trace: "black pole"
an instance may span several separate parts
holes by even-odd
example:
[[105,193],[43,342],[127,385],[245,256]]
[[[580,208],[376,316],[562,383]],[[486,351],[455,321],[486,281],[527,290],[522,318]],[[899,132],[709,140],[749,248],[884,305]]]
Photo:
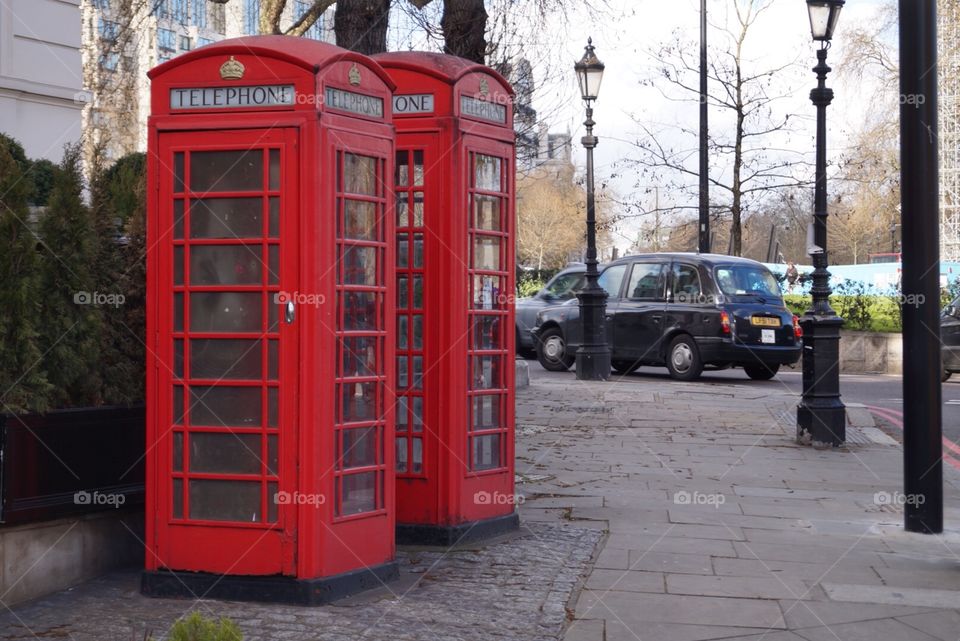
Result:
[[710,244],[709,213],[709,181],[708,143],[707,62],[707,33],[706,0],[701,0],[700,23],[700,116],[699,149],[699,233],[698,252],[703,253],[709,253],[711,249]]
[[826,77],[831,69],[826,63],[829,43],[823,43],[817,53],[818,65],[812,70],[817,74],[818,84],[810,93],[811,102],[817,107],[814,231],[813,265],[812,306],[801,318],[803,333],[803,395],[797,412],[797,436],[799,442],[816,446],[839,446],[845,442],[845,408],[840,398],[839,385],[839,331],[843,322],[829,305],[830,294],[827,247],[826,115],[826,109],[833,99],[833,91],[826,87]]
[[605,334],[605,304],[607,292],[598,285],[598,266],[596,246],[596,233],[593,150],[597,145],[597,139],[592,133],[594,122],[592,117],[593,111],[589,101],[586,108],[586,135],[582,137],[581,141],[586,150],[587,212],[587,240],[585,286],[578,294],[580,315],[582,320],[583,336],[582,342],[576,353],[576,376],[578,380],[609,380],[611,371],[610,353]]
[[939,260],[936,0],[899,0],[901,123],[901,216],[903,345],[904,459],[905,529],[912,532],[941,533],[943,528],[942,448],[939,322]]

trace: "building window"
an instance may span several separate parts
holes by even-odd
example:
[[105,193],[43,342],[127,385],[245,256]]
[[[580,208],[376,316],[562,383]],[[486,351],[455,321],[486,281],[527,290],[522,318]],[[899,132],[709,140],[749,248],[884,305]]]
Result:
[[191,41],[189,36],[181,35],[179,39],[180,41],[180,51],[189,51],[191,48]]
[[116,40],[119,30],[119,25],[117,22],[100,18],[99,21],[99,32],[100,38],[106,41],[113,42]]
[[213,39],[202,37],[198,37],[197,44],[197,45],[201,47],[210,44],[211,44],[215,41]]
[[254,35],[258,33],[259,29],[260,0],[246,0],[245,5],[244,25],[245,29],[244,31],[245,35]]
[[192,12],[191,21],[193,25],[202,28],[207,28],[207,0],[192,0]]
[[115,71],[118,65],[119,59],[119,54],[115,52],[106,52],[100,56],[100,67],[109,71]]
[[176,22],[184,25],[188,24],[188,0],[168,0],[172,5],[172,13],[171,18]]
[[[172,53],[176,51],[176,33],[169,29],[161,28],[157,30],[157,43],[162,55],[165,53]],[[169,55],[167,57],[169,60]]]

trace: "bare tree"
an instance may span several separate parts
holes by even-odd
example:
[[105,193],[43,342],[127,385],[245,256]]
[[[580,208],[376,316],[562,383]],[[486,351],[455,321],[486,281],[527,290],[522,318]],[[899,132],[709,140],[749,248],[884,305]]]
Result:
[[[707,98],[712,109],[732,125],[724,129],[714,124],[709,141],[712,195],[711,212],[714,218],[730,218],[731,252],[739,256],[742,251],[742,224],[746,213],[763,201],[773,191],[805,184],[805,180],[797,176],[797,169],[806,163],[801,154],[787,148],[791,126],[791,113],[777,113],[777,102],[788,96],[784,81],[796,67],[795,61],[773,67],[747,56],[745,44],[756,21],[772,4],[772,0],[729,0],[729,13],[726,24],[713,26],[713,43],[722,43],[709,52],[708,73],[710,86]],[[640,157],[624,161],[625,165],[641,168],[640,184],[655,183],[670,187],[675,200],[665,205],[665,210],[677,213],[696,210],[699,169],[695,161],[699,133],[694,122],[656,126],[635,115],[641,134],[635,143]],[[679,102],[699,102],[699,67],[698,48],[675,33],[673,39],[652,55],[657,62],[655,76],[644,82],[659,91],[667,100]],[[670,144],[668,140],[691,140],[693,144]]]
[[258,27],[261,34],[279,34],[295,36],[302,36],[311,28],[325,11],[334,4],[336,0],[316,0],[298,16],[294,16],[294,20],[285,30],[280,28],[283,14],[288,4],[288,0],[261,0]]

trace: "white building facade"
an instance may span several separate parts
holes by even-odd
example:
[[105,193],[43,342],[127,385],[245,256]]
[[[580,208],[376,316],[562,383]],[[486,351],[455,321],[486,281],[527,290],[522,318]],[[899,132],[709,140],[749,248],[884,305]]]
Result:
[[62,159],[64,145],[78,142],[81,136],[82,82],[80,20],[80,0],[3,0],[0,4],[0,131],[18,140],[23,146],[28,157],[34,159],[46,158],[57,163]]

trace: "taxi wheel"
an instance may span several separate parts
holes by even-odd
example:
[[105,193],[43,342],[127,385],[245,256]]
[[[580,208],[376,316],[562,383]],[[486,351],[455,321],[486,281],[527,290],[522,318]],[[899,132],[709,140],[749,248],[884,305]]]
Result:
[[626,375],[636,371],[640,366],[640,361],[635,361],[613,360],[611,363],[612,368],[617,374]]
[[941,382],[945,382],[951,378],[952,372],[949,371],[944,368],[943,370],[942,368],[941,378]]
[[775,376],[779,369],[780,365],[776,364],[772,365],[757,364],[755,365],[747,365],[743,367],[745,372],[752,380],[770,380]]
[[668,349],[667,358],[667,366],[672,378],[677,380],[688,381],[697,379],[703,371],[703,364],[700,357],[698,348],[693,338],[688,335],[680,335],[673,339]]
[[575,360],[575,356],[567,353],[567,347],[562,333],[558,327],[552,327],[542,332],[536,342],[537,359],[544,368],[550,371],[567,371]]

